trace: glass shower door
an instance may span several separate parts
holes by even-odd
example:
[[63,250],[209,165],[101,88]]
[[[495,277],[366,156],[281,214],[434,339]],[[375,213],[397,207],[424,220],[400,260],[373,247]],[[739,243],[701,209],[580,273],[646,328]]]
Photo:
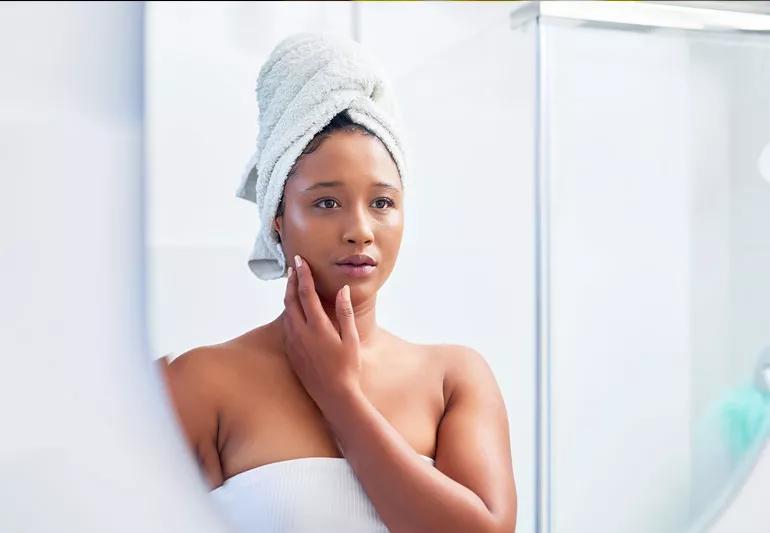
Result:
[[768,435],[770,402],[762,372],[770,345],[770,34],[757,32],[711,32],[540,17],[540,161],[543,341],[540,355],[547,369],[546,448],[543,500],[549,521],[540,530],[558,533],[616,533],[681,532],[706,523]]

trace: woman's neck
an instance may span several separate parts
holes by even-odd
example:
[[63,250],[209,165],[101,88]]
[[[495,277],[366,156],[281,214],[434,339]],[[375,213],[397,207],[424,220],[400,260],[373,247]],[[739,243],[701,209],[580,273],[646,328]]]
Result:
[[[354,315],[360,343],[363,348],[374,348],[380,339],[381,331],[376,320],[376,296],[354,305]],[[340,331],[339,324],[334,304],[321,301],[325,313],[338,332]],[[284,308],[283,312],[269,325],[278,328],[282,328],[282,322],[286,313]]]

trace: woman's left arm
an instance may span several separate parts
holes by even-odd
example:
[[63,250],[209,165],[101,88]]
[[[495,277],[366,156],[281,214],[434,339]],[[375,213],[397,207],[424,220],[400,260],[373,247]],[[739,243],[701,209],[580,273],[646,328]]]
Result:
[[361,361],[359,340],[349,291],[339,290],[335,304],[339,333],[329,320],[317,295],[309,266],[302,260],[293,276],[290,268],[284,300],[286,308],[284,343],[292,366],[303,385],[319,407],[359,480],[385,525],[393,532],[514,533],[516,523],[517,499],[512,467],[508,422],[503,399],[493,373],[482,356],[473,349],[457,345],[442,345],[449,362],[445,375],[445,389],[448,399],[437,433],[435,468],[422,460],[409,444],[365,396],[360,385]]
[[438,531],[445,532],[514,533],[517,511],[517,497],[512,466],[508,422],[503,399],[493,374],[483,357],[474,350],[461,346],[445,345],[454,364],[447,374],[449,399],[438,430],[435,468],[419,457],[408,443],[359,390],[354,389],[324,413],[347,458],[381,518],[392,532],[415,532]]

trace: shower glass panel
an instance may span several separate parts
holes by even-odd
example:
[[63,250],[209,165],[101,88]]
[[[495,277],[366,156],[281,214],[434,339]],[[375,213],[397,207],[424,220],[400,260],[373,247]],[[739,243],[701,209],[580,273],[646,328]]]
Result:
[[768,433],[768,398],[762,390],[760,361],[770,345],[770,34],[755,32],[715,32],[539,18],[540,75],[540,149],[541,230],[547,335],[540,357],[548,363],[548,449],[542,500],[548,508],[546,531],[557,533],[616,533],[682,532],[705,519],[725,498]]

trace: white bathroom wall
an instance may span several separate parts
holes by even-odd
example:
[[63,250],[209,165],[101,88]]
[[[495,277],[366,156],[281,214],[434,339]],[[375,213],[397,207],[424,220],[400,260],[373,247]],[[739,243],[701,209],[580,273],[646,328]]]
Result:
[[216,3],[191,4],[151,3],[148,8],[147,59],[147,111],[149,292],[150,328],[153,357],[225,340],[273,319],[281,312],[284,282],[257,280],[245,265],[258,225],[256,206],[233,196],[257,135],[257,108],[254,89],[260,65],[280,38],[298,31],[330,31],[359,38],[384,65],[394,83],[406,128],[411,175],[406,194],[405,234],[396,268],[378,298],[378,318],[383,326],[410,341],[466,344],[482,352],[495,373],[508,409],[514,468],[519,493],[518,532],[534,532],[534,243],[534,32],[509,29],[507,3]]

